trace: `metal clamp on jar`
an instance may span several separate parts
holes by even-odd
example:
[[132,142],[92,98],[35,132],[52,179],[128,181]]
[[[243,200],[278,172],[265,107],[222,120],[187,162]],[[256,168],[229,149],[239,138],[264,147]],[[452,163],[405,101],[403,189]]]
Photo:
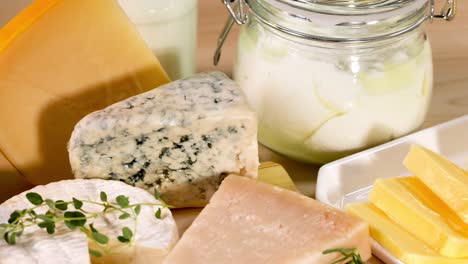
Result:
[[455,15],[456,0],[448,0],[440,14],[436,14],[434,0],[344,0],[337,1],[321,0],[241,0],[233,1],[223,0],[231,15],[219,40],[214,59],[215,65],[219,59],[223,42],[234,23],[242,25],[237,47],[234,77],[246,95],[252,108],[257,112],[259,120],[259,141],[271,149],[295,159],[315,163],[325,163],[363,149],[401,136],[418,128],[424,120],[430,101],[433,83],[431,48],[423,27],[425,21],[431,21],[435,19],[452,20]]

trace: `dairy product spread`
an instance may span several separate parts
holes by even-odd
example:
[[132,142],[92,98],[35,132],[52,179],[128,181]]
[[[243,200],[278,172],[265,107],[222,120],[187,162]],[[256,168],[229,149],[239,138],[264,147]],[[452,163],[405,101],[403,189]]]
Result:
[[423,121],[431,95],[432,81],[432,62],[429,41],[418,31],[392,43],[385,43],[380,46],[348,48],[336,47],[329,43],[318,46],[296,42],[291,39],[258,24],[252,23],[242,27],[238,48],[234,77],[246,94],[251,105],[258,114],[259,122],[259,139],[261,143],[279,152],[294,158],[311,162],[324,163],[371,145],[377,144],[403,135],[417,128]]

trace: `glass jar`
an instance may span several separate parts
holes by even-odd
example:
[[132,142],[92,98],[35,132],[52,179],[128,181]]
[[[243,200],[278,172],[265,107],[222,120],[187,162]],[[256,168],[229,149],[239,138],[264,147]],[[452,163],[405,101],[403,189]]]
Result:
[[193,75],[196,70],[196,58],[195,54],[196,50],[197,10],[197,0],[117,0],[130,19],[135,24],[137,29],[147,44],[153,51],[172,80],[175,80]]
[[[295,159],[313,163],[325,163],[363,149],[404,135],[418,128],[424,120],[430,101],[433,82],[431,48],[423,27],[424,21],[435,18],[433,4],[425,0],[347,0],[339,1],[317,0],[302,1],[290,0],[250,0],[246,3],[250,12],[243,12],[241,2],[233,7],[227,3],[234,18],[242,26],[238,42],[234,71],[234,78],[244,92],[251,106],[258,114],[259,142],[273,150]],[[440,17],[450,20],[454,14],[454,3],[450,1]]]

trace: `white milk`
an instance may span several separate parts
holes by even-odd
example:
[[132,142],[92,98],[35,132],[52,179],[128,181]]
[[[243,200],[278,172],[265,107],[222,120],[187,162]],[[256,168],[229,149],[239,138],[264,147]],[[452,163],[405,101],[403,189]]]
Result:
[[118,0],[120,4],[129,17],[136,26],[143,38],[158,58],[172,80],[176,80],[194,74],[196,70],[196,58],[195,54],[196,50],[197,10],[197,0]]

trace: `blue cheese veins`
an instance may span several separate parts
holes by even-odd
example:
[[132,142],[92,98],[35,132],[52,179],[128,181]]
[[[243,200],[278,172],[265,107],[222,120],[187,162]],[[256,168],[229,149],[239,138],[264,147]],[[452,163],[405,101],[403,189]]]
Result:
[[233,173],[254,178],[257,176],[258,162],[257,131],[255,114],[250,109],[241,91],[234,82],[221,72],[200,74],[165,85],[151,91],[132,97],[86,116],[76,125],[68,145],[69,157],[75,178],[97,178],[122,181],[131,185],[143,188],[153,192],[158,191],[166,202],[177,207],[203,206],[217,189],[224,175]]

